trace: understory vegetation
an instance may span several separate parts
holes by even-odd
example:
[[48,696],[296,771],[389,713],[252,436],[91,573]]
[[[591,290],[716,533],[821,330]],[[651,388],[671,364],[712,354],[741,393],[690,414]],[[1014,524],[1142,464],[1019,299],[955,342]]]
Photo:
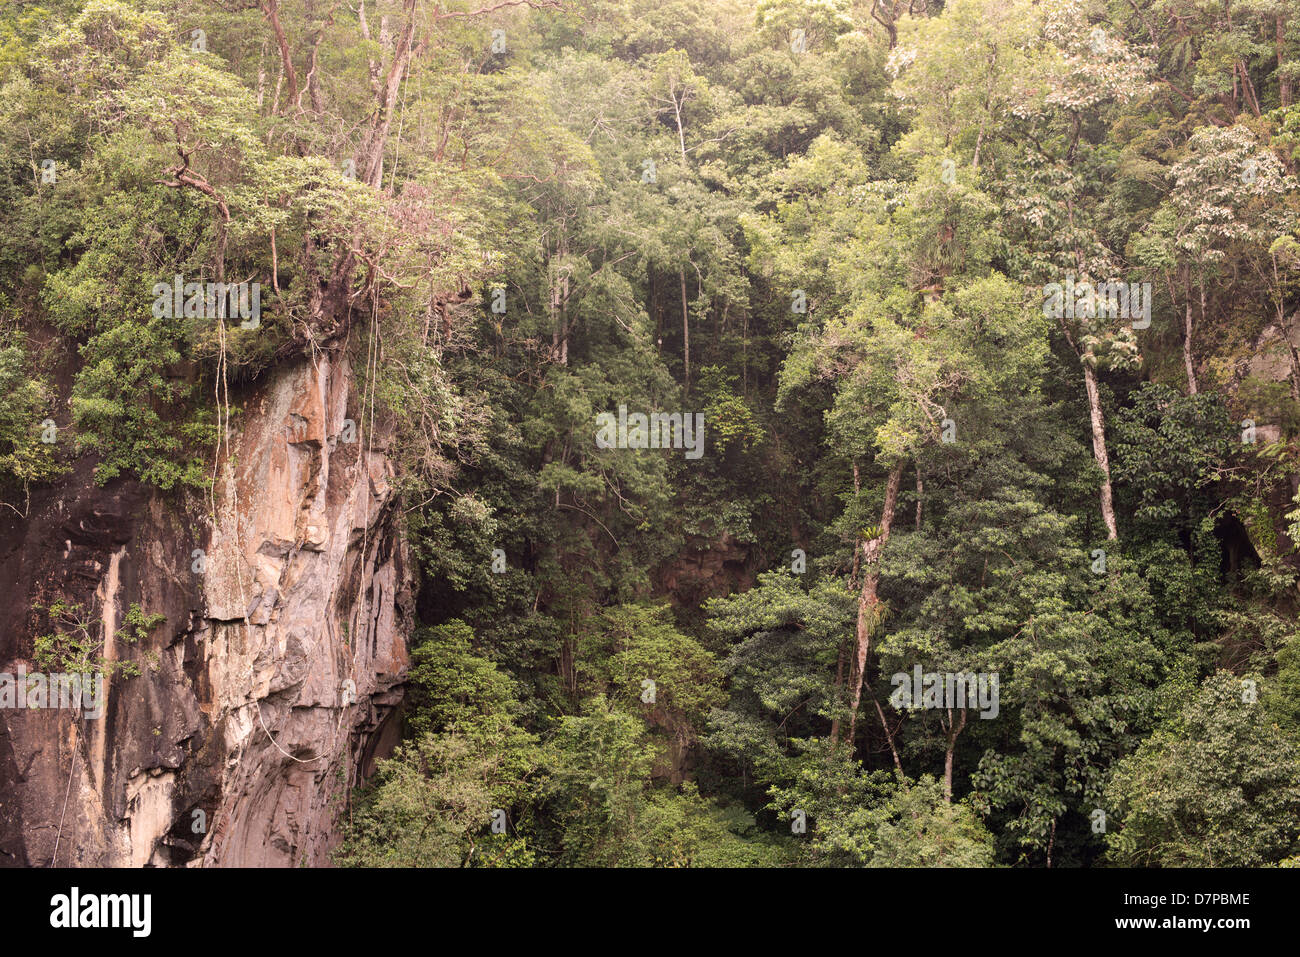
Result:
[[[243,391],[292,363],[346,356],[356,373],[358,440],[383,433],[420,579],[402,742],[340,812],[341,866],[1300,866],[1300,351],[1300,8],[1291,0],[561,0],[498,3],[410,0],[47,0],[5,4],[0,25],[0,499],[16,513],[88,455],[99,483],[137,481],[175,497],[206,498],[226,414],[239,427]],[[261,285],[256,319],[167,307],[175,280]],[[637,448],[634,416],[658,412],[703,419],[700,456],[681,442]],[[957,704],[925,676],[968,675],[981,700]],[[598,443],[599,416],[623,408],[626,442]],[[44,651],[91,661],[97,640],[79,623],[76,645]],[[136,607],[132,635],[158,624]]]

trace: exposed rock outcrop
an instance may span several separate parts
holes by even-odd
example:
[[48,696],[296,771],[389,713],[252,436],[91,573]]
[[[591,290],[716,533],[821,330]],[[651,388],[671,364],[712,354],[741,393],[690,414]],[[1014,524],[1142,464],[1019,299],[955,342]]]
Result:
[[[88,461],[79,462],[67,481],[34,497],[27,518],[0,518],[0,672],[34,671],[33,640],[43,620],[32,608],[62,597],[93,617],[104,658],[136,662],[141,675],[111,677],[103,718],[87,720],[66,709],[0,709],[0,863],[15,865],[319,865],[327,863],[349,789],[393,740],[413,605],[410,563],[397,521],[390,463],[381,437],[362,433],[360,410],[347,411],[354,380],[345,359],[322,358],[277,372],[243,399],[242,425],[214,492],[215,516],[124,479],[96,488]],[[131,604],[167,618],[146,639],[131,644],[115,637]]]
[[679,554],[656,571],[656,592],[668,595],[676,605],[697,608],[708,598],[731,594],[751,587],[756,579],[759,557],[755,550],[739,542],[730,532],[723,531],[713,536],[690,536]]

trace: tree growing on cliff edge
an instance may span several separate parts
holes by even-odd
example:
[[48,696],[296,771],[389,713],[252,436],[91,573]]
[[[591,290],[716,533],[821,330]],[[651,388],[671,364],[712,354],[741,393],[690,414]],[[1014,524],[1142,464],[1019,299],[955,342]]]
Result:
[[[1293,436],[1300,356],[1286,337],[1300,312],[1296,171],[1300,26],[1286,0],[949,0],[640,1],[48,0],[0,7],[0,481],[6,502],[64,504],[59,468],[96,453],[99,479],[174,491],[150,500],[165,512],[213,479],[213,445],[264,414],[249,396],[260,378],[324,359],[356,384],[328,463],[391,489],[381,543],[362,524],[329,532],[384,555],[411,577],[383,584],[415,630],[400,746],[341,812],[341,864],[440,866],[1036,866],[1294,861],[1295,550],[1284,531],[1300,460]],[[704,415],[703,455],[598,446],[596,416],[618,410]],[[250,328],[221,315],[154,314],[154,284],[258,281],[263,312]],[[1043,314],[1048,287],[1116,278],[1156,287],[1151,315]],[[894,676],[923,672],[997,677],[997,706],[894,706]],[[28,562],[22,519],[5,510],[19,546],[0,565]],[[1254,705],[1223,696],[1245,679],[1259,683]],[[1277,442],[1257,440],[1248,420],[1283,426]],[[313,437],[289,443],[324,464]],[[87,655],[105,638],[85,621]]]

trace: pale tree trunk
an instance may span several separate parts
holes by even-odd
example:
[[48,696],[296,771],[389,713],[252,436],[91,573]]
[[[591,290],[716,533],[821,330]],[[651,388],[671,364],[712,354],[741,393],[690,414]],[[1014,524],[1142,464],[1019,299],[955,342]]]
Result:
[[263,110],[266,75],[265,64],[266,44],[264,41],[261,47],[261,56],[259,59],[259,63],[257,83],[257,106],[259,113]]
[[893,735],[889,728],[888,722],[880,703],[873,696],[872,701],[877,711],[896,769],[900,781],[905,781],[905,776]]
[[[387,73],[380,80],[378,65],[370,64],[372,88],[376,96],[377,106],[359,152],[359,180],[378,189],[382,182],[384,148],[391,124],[401,85],[415,52],[415,35],[417,24],[415,0],[402,0],[406,19],[397,38],[392,60]],[[380,46],[385,48],[389,39],[387,17],[381,19]],[[364,21],[361,25],[363,35],[369,41],[370,33]]]
[[867,660],[870,649],[872,635],[880,617],[878,592],[879,578],[879,563],[882,552],[888,540],[896,506],[904,464],[901,460],[891,468],[888,478],[878,537],[863,543],[862,581],[857,619],[855,656],[853,660],[850,683],[852,691],[848,737],[851,758],[853,749],[857,716],[860,704]]
[[[1185,311],[1183,345],[1183,353],[1186,373],[1188,381],[1188,395],[1196,395],[1198,391],[1192,347],[1193,329],[1193,315],[1190,284],[1190,278],[1185,273]],[[1202,319],[1204,322],[1206,306],[1204,286],[1203,281],[1200,286]]]
[[1082,363],[1090,414],[1091,430],[1094,456],[1103,477],[1100,492],[1101,509],[1109,540],[1117,540],[1118,536],[1113,504],[1112,489],[1108,455],[1105,439],[1104,422],[1095,370],[1085,359]]
[[[1107,530],[1107,539],[1113,541],[1118,539],[1117,527],[1114,510],[1110,469],[1105,437],[1104,421],[1095,369],[1090,363],[1086,351],[1077,344],[1064,318],[1059,318],[1061,328],[1068,342],[1079,357],[1083,371],[1090,416],[1090,428],[1095,460],[1102,474],[1102,482],[1100,490],[1100,502],[1103,520]],[[1074,251],[1075,260],[1082,273],[1083,254],[1077,246]],[[1069,222],[1073,226],[1073,207],[1067,203]]]
[[552,283],[551,300],[552,320],[553,354],[560,365],[567,365],[568,348],[570,331],[567,313],[567,303],[570,293],[569,277],[567,264],[568,248],[567,234],[561,229],[556,251],[556,258],[562,265],[556,269]]
[[553,328],[553,353],[560,365],[567,365],[569,338],[570,331],[567,314],[567,300],[569,296],[569,278],[567,274],[556,276],[555,284],[552,294]]
[[679,148],[684,167],[688,166],[687,154],[684,145],[684,127],[682,121],[681,108],[685,98],[685,90],[680,101],[675,90],[670,90],[670,95],[672,99],[677,130],[679,137]]
[[690,382],[690,353],[689,330],[689,317],[684,267],[679,272],[681,299],[683,314],[684,358],[684,366],[685,391],[689,394]]

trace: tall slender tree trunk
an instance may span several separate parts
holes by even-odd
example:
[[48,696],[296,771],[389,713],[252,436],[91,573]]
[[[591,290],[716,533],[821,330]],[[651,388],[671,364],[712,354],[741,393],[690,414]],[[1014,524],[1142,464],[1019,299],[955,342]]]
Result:
[[915,476],[917,501],[916,502],[915,525],[917,531],[921,530],[923,509],[923,497],[924,487],[922,474],[918,468]]
[[264,103],[265,82],[266,80],[265,59],[267,43],[264,41],[261,47],[261,55],[259,59],[257,86],[257,106],[259,113],[262,111]]
[[[567,301],[569,297],[569,277],[566,264],[563,271],[556,270],[552,285],[552,295],[551,302],[552,314],[553,354],[561,365],[567,365],[569,326],[567,314]],[[556,254],[560,262],[567,264],[568,249],[567,235],[561,232]]]
[[871,644],[871,639],[880,617],[878,591],[880,558],[888,539],[896,507],[904,464],[901,460],[892,467],[888,478],[878,537],[863,543],[862,584],[860,593],[856,631],[856,645],[850,680],[852,691],[848,736],[850,757],[852,756],[857,716],[860,705],[866,664]]
[[[840,737],[841,720],[839,716],[838,707],[843,702],[842,694],[844,683],[844,667],[846,659],[846,645],[841,641],[833,699],[836,704],[836,716],[832,719],[831,730],[832,751],[836,750]],[[855,543],[850,582],[850,589],[857,588],[862,553]],[[852,465],[855,500],[860,496],[861,487],[859,463],[855,460]]]
[[1278,69],[1275,75],[1279,78],[1279,98],[1280,106],[1285,109],[1291,105],[1292,91],[1292,81],[1283,68],[1285,59],[1284,50],[1286,38],[1284,27],[1284,17],[1279,15],[1276,19],[1275,44],[1275,51]]
[[1104,422],[1095,370],[1085,359],[1082,364],[1089,407],[1092,440],[1094,456],[1103,477],[1100,493],[1100,500],[1103,519],[1107,529],[1107,539],[1117,541],[1118,535],[1114,510],[1111,479],[1108,454],[1105,441]]
[[[1188,289],[1184,326],[1183,349],[1186,372],[1188,379],[1188,395],[1196,395],[1198,390],[1192,344],[1193,332],[1193,322],[1190,289]],[[1206,298],[1203,278],[1199,285],[1200,293],[1201,318],[1204,326],[1206,318]]]
[[281,58],[283,74],[289,85],[287,101],[292,103],[297,101],[298,93],[298,86],[297,75],[286,35],[279,18],[278,0],[260,0],[259,6],[274,32]]
[[954,724],[952,709],[947,709],[948,721],[948,729],[945,755],[944,786],[944,795],[946,803],[951,803],[953,792],[953,772],[956,746],[958,738],[965,726],[967,719],[967,713],[965,709],[958,709],[960,717],[958,722]]
[[1188,386],[1188,395],[1197,395],[1198,389],[1192,351],[1192,334],[1193,326],[1192,305],[1190,295],[1185,304],[1185,313],[1183,343],[1183,354]]
[[888,722],[879,701],[872,695],[872,702],[880,719],[883,731],[893,759],[900,782],[905,781],[905,776],[899,755],[893,735],[889,728]]
[[648,272],[648,300],[651,313],[655,316],[656,328],[656,349],[658,353],[662,353],[662,344],[664,313],[663,305],[658,299],[656,294],[655,271],[651,268]]
[[690,347],[689,316],[684,267],[679,272],[681,299],[683,318],[684,352],[684,368],[685,391],[689,394],[690,382]]

